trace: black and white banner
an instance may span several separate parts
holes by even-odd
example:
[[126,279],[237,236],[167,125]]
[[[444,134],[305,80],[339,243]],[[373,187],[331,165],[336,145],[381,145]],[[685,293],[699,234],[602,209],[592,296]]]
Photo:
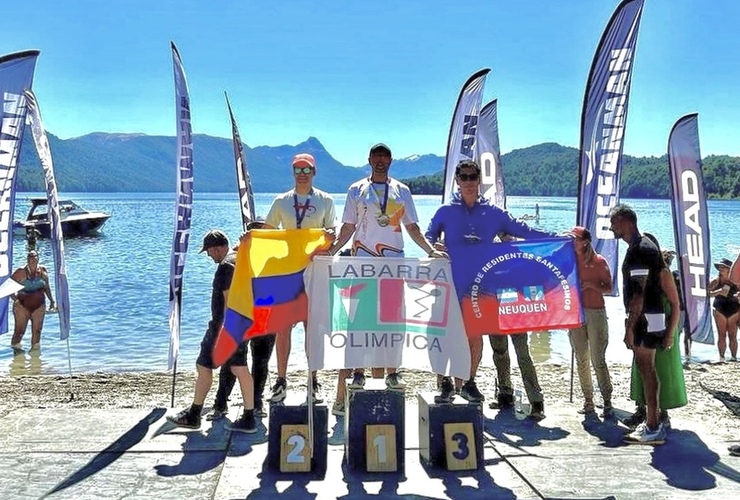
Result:
[[668,147],[669,167],[672,190],[671,200],[672,204],[675,237],[681,288],[678,292],[683,296],[686,309],[686,322],[684,329],[692,340],[707,344],[714,344],[710,300],[707,294],[707,288],[710,269],[710,235],[707,205],[702,170],[698,129],[698,116],[694,113],[685,116],[678,120],[670,133]]
[[[617,8],[603,33],[592,63],[585,92],[581,128],[577,224],[585,227],[590,231],[595,251],[604,256],[612,270],[618,269],[618,241],[610,230],[609,210],[618,204],[621,173],[623,144],[627,115],[630,85],[638,32],[643,6],[643,0],[623,0]],[[617,280],[614,280],[613,295],[617,295]]]
[[445,164],[445,170],[443,194],[443,203],[448,203],[457,190],[455,179],[455,168],[461,160],[476,160],[476,139],[478,123],[482,102],[482,95],[486,77],[491,70],[487,68],[479,71],[470,77],[464,85],[458,98],[452,120],[449,136]]
[[171,43],[173,61],[176,96],[177,148],[177,184],[176,189],[177,197],[175,217],[175,226],[171,259],[169,293],[170,305],[169,309],[170,343],[168,365],[169,369],[174,369],[179,353],[180,327],[183,276],[190,234],[193,200],[193,147],[192,143],[190,102],[187,83],[180,55],[175,45]]
[[26,90],[25,95],[27,102],[29,124],[39,158],[44,171],[48,205],[47,216],[50,228],[50,240],[55,270],[55,292],[60,328],[60,339],[64,340],[69,337],[70,329],[70,314],[69,291],[65,258],[62,227],[58,199],[58,194],[53,165],[51,151],[35,95],[31,90]]
[[[31,88],[37,58],[40,51],[31,50],[0,56],[0,97],[2,101],[0,108],[0,288],[10,277],[13,270],[13,224],[15,205],[15,191],[17,162],[19,158],[27,112],[26,99],[23,92]],[[8,332],[9,297],[0,297],[0,334]]]
[[506,199],[504,187],[504,181],[500,156],[500,150],[497,115],[497,100],[494,99],[483,107],[480,112],[476,143],[476,159],[481,168],[481,180],[480,189],[482,196],[490,200],[492,204],[502,209],[506,209]]
[[246,231],[248,223],[254,220],[256,216],[255,212],[254,197],[252,189],[250,176],[249,176],[246,157],[234,115],[227,94],[225,93],[226,101],[231,121],[233,142],[236,170],[237,181],[241,211],[243,230]]

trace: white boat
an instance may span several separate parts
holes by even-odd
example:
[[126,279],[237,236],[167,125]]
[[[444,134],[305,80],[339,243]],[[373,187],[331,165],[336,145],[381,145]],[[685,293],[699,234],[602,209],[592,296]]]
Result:
[[[67,237],[84,236],[98,233],[111,216],[103,212],[86,210],[70,200],[60,200],[59,205],[63,236]],[[14,234],[26,234],[31,229],[36,229],[41,237],[46,238],[50,237],[50,227],[48,219],[48,204],[46,198],[32,198],[30,210],[25,220],[18,220],[13,223]]]

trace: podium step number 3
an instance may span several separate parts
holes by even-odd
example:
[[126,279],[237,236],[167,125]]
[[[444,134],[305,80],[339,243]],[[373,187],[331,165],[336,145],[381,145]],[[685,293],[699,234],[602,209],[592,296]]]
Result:
[[309,442],[308,437],[308,425],[281,425],[280,450],[280,472],[309,472],[311,469],[311,459]]
[[463,423],[448,423],[444,424],[444,432],[447,470],[453,471],[466,470],[473,470],[477,468],[477,458],[476,441],[474,437],[474,431],[472,422],[467,422]]
[[396,447],[396,432],[395,425],[366,425],[366,463],[368,472],[392,472],[398,470]]

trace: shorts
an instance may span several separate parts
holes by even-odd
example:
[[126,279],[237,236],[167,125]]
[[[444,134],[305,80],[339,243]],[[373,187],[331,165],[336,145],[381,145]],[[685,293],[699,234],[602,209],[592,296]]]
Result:
[[[213,362],[213,351],[218,333],[213,331],[209,328],[206,332],[202,341],[199,355],[195,363],[209,369],[214,369],[216,368]],[[223,366],[248,366],[247,359],[249,341],[243,341],[231,357]]]
[[656,349],[662,346],[663,340],[665,334],[661,332],[647,332],[647,321],[642,317],[635,327],[634,340],[634,345],[643,347],[649,349]]

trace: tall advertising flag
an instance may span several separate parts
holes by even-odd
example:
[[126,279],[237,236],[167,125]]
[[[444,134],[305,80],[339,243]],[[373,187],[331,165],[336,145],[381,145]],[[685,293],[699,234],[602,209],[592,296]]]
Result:
[[[643,7],[643,0],[623,0],[612,16],[602,36],[593,60],[585,92],[581,128],[577,224],[588,228],[591,233],[595,250],[605,257],[611,269],[618,269],[618,241],[610,230],[609,211],[618,203],[622,161],[623,141],[627,115],[632,70],[641,15]],[[617,284],[615,279],[612,295],[617,295]]]
[[476,153],[476,139],[478,123],[482,102],[482,95],[486,77],[491,69],[485,68],[477,72],[468,79],[461,91],[453,115],[449,136],[446,156],[443,195],[443,203],[448,203],[452,198],[456,190],[454,179],[456,165],[463,160],[474,160]]
[[175,369],[179,351],[180,324],[183,275],[189,240],[192,213],[193,193],[193,149],[191,131],[191,121],[190,102],[187,83],[180,55],[174,43],[171,42],[173,60],[176,97],[177,147],[177,173],[175,225],[170,270],[169,297],[170,301],[169,316],[169,324],[171,333],[168,365],[169,369]]
[[48,216],[50,228],[50,236],[55,272],[55,285],[56,303],[59,315],[60,333],[60,340],[65,340],[69,337],[70,329],[70,316],[69,291],[64,250],[63,236],[58,198],[58,194],[53,165],[51,151],[35,95],[31,90],[26,90],[24,94],[27,102],[29,123],[38,155],[44,171],[48,206]]
[[686,320],[684,328],[688,337],[697,342],[709,344],[714,344],[710,302],[707,292],[707,287],[710,270],[710,234],[701,160],[698,130],[698,117],[695,113],[684,116],[677,121],[669,135],[668,150],[675,240],[681,288],[679,292],[684,299],[686,311]]
[[476,159],[481,168],[481,180],[480,189],[482,196],[490,200],[492,204],[502,209],[506,209],[506,200],[504,188],[504,182],[500,156],[497,115],[497,102],[495,98],[481,109],[478,124],[478,132],[476,140]]
[[[0,272],[0,288],[12,273],[12,260],[13,246],[12,223],[14,218],[15,200],[16,168],[22,142],[27,110],[24,90],[31,88],[37,58],[40,53],[36,49],[0,56],[0,95],[2,99],[0,110],[0,201]],[[0,334],[8,332],[9,297],[0,297]]]
[[254,197],[247,165],[246,157],[236,122],[230,104],[226,91],[225,96],[231,122],[236,170],[237,181],[240,201],[243,230],[246,231],[248,223],[255,219],[255,212]]

